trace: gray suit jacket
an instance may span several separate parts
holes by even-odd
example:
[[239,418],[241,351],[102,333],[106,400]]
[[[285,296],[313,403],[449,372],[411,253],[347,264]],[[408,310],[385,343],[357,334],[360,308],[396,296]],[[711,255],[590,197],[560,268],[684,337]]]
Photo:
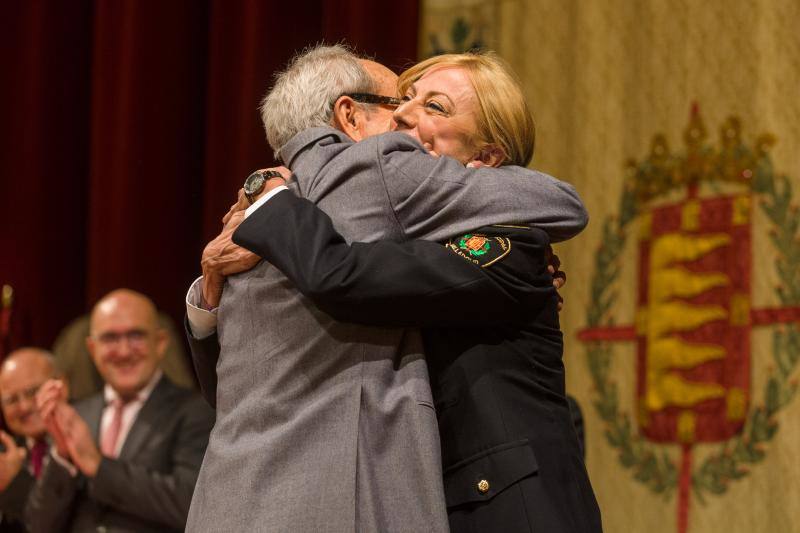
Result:
[[[313,306],[280,272],[264,261],[248,272],[228,278],[218,313],[219,354],[198,353],[202,344],[192,343],[196,365],[216,361],[216,398],[217,416],[192,503],[187,531],[365,531],[447,531],[437,425],[418,330],[368,327],[337,322]],[[328,212],[339,231],[351,241],[422,238],[440,240],[488,224],[520,222],[538,225],[559,241],[578,233],[587,223],[586,212],[572,187],[538,172],[520,168],[467,169],[450,158],[432,159],[417,142],[402,133],[390,133],[355,143],[333,128],[315,128],[297,135],[280,152],[296,178],[290,187]],[[255,214],[244,222],[240,231],[259,223]]]
[[[153,390],[134,422],[117,459],[103,458],[96,476],[90,480],[80,475],[74,477],[55,460],[49,460],[30,497],[26,518],[32,533],[105,531],[109,532],[167,532],[183,530],[196,478],[213,422],[213,413],[197,393],[177,387],[164,376]],[[99,434],[100,421],[104,404],[103,394],[99,393],[76,404],[76,409],[89,426],[95,436]]]

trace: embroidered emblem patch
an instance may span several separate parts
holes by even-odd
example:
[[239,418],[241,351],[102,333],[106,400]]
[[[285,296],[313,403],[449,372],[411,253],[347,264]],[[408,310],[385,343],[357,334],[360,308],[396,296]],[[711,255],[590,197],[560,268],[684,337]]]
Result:
[[465,251],[472,256],[481,256],[487,253],[491,248],[491,244],[487,237],[480,235],[472,235],[468,234],[459,239],[459,248]]
[[511,251],[511,243],[509,239],[501,237],[491,237],[480,234],[466,234],[447,243],[446,247],[461,257],[483,268],[490,266],[504,257]]

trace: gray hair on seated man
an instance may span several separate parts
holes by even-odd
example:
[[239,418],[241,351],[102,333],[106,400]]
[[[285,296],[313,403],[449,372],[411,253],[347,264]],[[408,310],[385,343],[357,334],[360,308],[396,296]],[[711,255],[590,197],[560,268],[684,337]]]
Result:
[[373,93],[376,89],[376,84],[364,67],[359,58],[343,45],[318,46],[304,51],[294,57],[285,70],[277,74],[274,85],[264,98],[261,105],[261,116],[270,146],[276,152],[296,134],[308,128],[332,125],[333,106],[337,99],[344,93]]

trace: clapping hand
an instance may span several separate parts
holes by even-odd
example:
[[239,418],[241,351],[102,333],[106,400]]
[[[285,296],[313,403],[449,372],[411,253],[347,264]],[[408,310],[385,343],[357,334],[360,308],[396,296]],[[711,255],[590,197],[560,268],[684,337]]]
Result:
[[70,461],[85,475],[93,478],[99,466],[102,457],[95,443],[88,426],[73,407],[66,402],[66,386],[59,380],[48,380],[38,391],[36,397],[37,408],[48,432],[51,436],[59,456]]
[[102,457],[89,428],[88,425],[72,406],[66,403],[61,403],[56,408],[55,413],[56,423],[60,430],[71,461],[86,477],[94,477],[100,464]]
[[66,387],[62,381],[55,379],[51,379],[44,383],[39,389],[36,395],[36,403],[39,414],[45,425],[45,428],[52,438],[57,451],[61,457],[66,459],[69,457],[68,451],[62,430],[57,423],[55,413],[60,404],[66,404]]
[[0,442],[3,446],[3,450],[0,453],[0,494],[6,489],[18,474],[22,467],[27,453],[24,447],[18,446],[12,437],[4,431],[0,430]]

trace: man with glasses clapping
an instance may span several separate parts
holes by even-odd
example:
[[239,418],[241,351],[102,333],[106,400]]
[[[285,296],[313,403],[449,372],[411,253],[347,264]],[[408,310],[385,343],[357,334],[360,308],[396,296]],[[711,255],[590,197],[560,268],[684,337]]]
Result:
[[183,531],[198,472],[213,422],[213,413],[198,394],[178,387],[165,377],[159,367],[167,342],[166,334],[157,324],[155,307],[150,299],[133,291],[121,289],[112,292],[97,303],[92,311],[87,346],[93,361],[105,383],[103,391],[72,406],[66,403],[62,384],[54,380],[46,382],[37,393],[36,401],[40,416],[53,440],[52,460],[47,462],[31,496],[27,517],[31,532],[74,531]]
[[9,354],[0,368],[0,404],[7,428],[13,435],[0,430],[0,531],[25,531],[22,521],[25,507],[35,479],[39,477],[47,450],[46,429],[36,407],[35,398],[37,392],[43,383],[57,376],[52,356],[49,352],[36,348],[21,348]]

